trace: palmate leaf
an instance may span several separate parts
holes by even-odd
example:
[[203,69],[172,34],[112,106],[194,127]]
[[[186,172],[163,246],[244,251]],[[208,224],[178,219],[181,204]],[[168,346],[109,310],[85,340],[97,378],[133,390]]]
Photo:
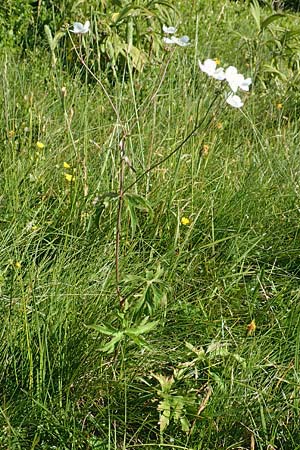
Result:
[[108,336],[112,336],[111,340],[101,347],[100,348],[101,351],[107,353],[112,353],[115,349],[116,344],[121,341],[124,337],[125,333],[123,330],[118,330],[109,325],[100,325],[95,324],[91,325],[87,325],[87,328],[93,329],[103,334]]

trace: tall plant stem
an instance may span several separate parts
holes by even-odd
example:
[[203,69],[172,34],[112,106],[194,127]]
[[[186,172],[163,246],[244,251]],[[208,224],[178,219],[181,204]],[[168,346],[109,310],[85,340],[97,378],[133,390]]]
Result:
[[[166,161],[181,149],[197,131],[198,131],[205,121],[216,100],[218,97],[218,92],[217,94],[210,105],[202,119],[197,123],[196,124],[190,133],[182,140],[178,146],[162,159],[152,165],[137,177],[134,182],[133,182],[124,189],[123,194],[127,192],[142,179],[146,175],[157,167],[158,167]],[[213,116],[209,119],[208,126],[213,119]]]

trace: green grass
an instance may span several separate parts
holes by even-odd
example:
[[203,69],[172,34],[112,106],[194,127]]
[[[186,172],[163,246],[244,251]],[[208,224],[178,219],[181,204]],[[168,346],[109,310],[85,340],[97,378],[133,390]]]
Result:
[[[253,75],[262,50],[244,45],[243,34],[232,34],[234,29],[243,30],[244,36],[255,36],[256,31],[248,7],[227,2],[188,10],[180,4],[185,22],[180,28],[193,38],[191,47],[165,54],[170,60],[163,83],[155,96],[160,67],[155,65],[143,73],[111,85],[102,80],[124,124],[130,132],[125,141],[125,151],[137,173],[125,167],[124,186],[132,196],[123,203],[119,257],[119,287],[126,304],[122,310],[117,292],[115,263],[120,161],[121,130],[100,84],[85,79],[85,70],[79,65],[72,75],[62,68],[51,69],[49,54],[32,54],[22,59],[2,50],[1,136],[0,247],[1,330],[0,351],[0,448],[7,449],[186,449],[201,450],[250,448],[264,450],[299,449],[299,355],[300,337],[299,306],[299,181],[300,166],[298,120],[299,102],[291,94],[291,85],[259,73],[242,111],[231,109],[216,88],[217,84],[198,71],[197,58],[220,57],[223,65],[236,64],[242,73]],[[212,106],[198,132],[177,152],[134,184],[136,177],[173,151],[193,128],[198,117],[203,118]],[[110,326],[123,335],[109,353],[110,335],[97,332],[91,325]],[[158,403],[164,409],[171,408],[171,423],[160,433]],[[256,332],[247,334],[247,326],[255,319]],[[157,325],[147,332],[144,319]],[[190,225],[181,225],[182,216],[190,219]],[[61,87],[67,88],[67,97],[62,97]],[[75,177],[67,182],[65,172]],[[145,326],[138,337],[137,327]],[[37,141],[46,145],[38,150]],[[189,431],[183,430],[185,419]]]

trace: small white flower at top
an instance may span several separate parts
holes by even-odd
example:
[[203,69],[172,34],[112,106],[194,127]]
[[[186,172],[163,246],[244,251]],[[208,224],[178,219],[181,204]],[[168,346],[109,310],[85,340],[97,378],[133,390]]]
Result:
[[169,37],[167,36],[163,37],[164,44],[165,43],[169,45],[175,45],[173,44],[183,47],[185,47],[189,45],[189,40],[190,40],[188,36],[183,36],[179,38],[173,35],[176,33],[177,29],[176,27],[163,25],[163,32],[167,35],[172,35]]
[[90,21],[87,20],[84,24],[83,24],[79,22],[74,22],[73,26],[73,30],[69,30],[73,33],[76,34],[85,34],[89,31],[90,25]]
[[217,68],[217,62],[214,60],[210,59],[206,59],[203,64],[202,64],[200,60],[198,61],[200,70],[210,76],[220,81],[224,80],[225,78],[224,68]]

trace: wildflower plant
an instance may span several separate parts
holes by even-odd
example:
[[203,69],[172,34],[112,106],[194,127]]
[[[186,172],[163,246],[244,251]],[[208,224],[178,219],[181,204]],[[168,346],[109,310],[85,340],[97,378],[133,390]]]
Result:
[[[298,184],[297,116],[293,132],[288,99],[282,90],[251,104],[252,123],[262,123],[253,111],[267,115],[260,103],[271,101],[267,119],[254,136],[246,115],[230,108],[243,109],[256,69],[253,64],[245,71],[230,65],[228,54],[221,57],[229,64],[213,59],[197,61],[203,28],[194,35],[173,16],[145,17],[142,22],[137,6],[123,10],[130,2],[97,2],[97,12],[88,10],[93,1],[78,4],[78,15],[69,15],[63,30],[51,22],[51,41],[55,71],[40,57],[31,77],[23,75],[23,66],[4,65],[1,69],[4,96],[2,122],[4,132],[0,204],[1,210],[2,263],[0,269],[1,310],[3,321],[1,356],[2,365],[0,443],[5,448],[127,448],[134,447],[202,449],[237,448],[296,448],[298,444],[298,384],[297,363],[299,332],[298,248]],[[82,78],[74,80],[60,65],[61,49],[73,42]],[[137,73],[128,46],[144,49],[152,68],[145,74]],[[31,84],[38,102],[27,102],[25,115],[21,100]],[[272,246],[284,236],[282,247],[273,251]],[[196,77],[191,77],[191,60],[195,59]],[[110,84],[112,66],[116,71],[116,80]],[[47,79],[47,95],[43,95],[43,79]],[[101,16],[103,4],[107,7],[108,17]],[[136,27],[141,24],[141,48]],[[105,22],[112,24],[101,36]],[[193,2],[180,2],[188,10]],[[156,44],[164,63],[155,53]],[[87,84],[92,76],[97,86]],[[40,2],[42,14],[44,5],[54,2]],[[190,33],[191,43],[182,36]],[[293,275],[287,268],[295,264]],[[60,31],[65,35],[54,42]]]

